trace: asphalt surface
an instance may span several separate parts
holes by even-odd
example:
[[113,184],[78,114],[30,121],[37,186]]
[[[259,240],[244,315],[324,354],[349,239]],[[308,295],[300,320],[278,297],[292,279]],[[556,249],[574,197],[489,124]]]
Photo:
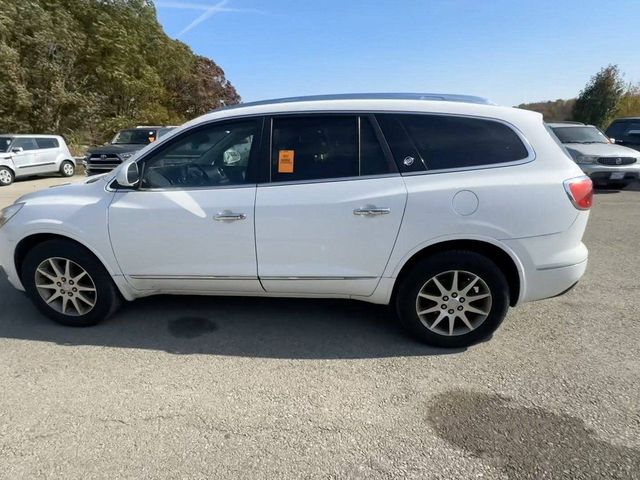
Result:
[[[587,275],[575,289],[563,297],[525,305],[511,311],[494,338],[467,350],[447,351],[425,347],[406,337],[384,307],[346,301],[173,297],[156,297],[128,304],[107,322],[88,330],[60,327],[41,317],[24,296],[0,278],[0,478],[111,478],[278,478],[554,478],[640,478],[640,315],[639,288],[640,190],[598,193],[585,240],[591,255]],[[25,181],[0,190],[1,199],[51,181]]]

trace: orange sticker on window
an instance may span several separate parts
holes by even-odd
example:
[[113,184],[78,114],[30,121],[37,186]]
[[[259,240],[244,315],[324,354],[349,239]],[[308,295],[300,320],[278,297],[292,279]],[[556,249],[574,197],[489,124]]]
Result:
[[278,173],[294,173],[294,162],[295,150],[280,150],[278,160]]

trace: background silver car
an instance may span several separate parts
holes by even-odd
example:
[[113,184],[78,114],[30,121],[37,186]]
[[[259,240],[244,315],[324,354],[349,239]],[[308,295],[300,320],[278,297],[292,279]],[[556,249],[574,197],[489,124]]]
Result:
[[595,185],[616,188],[622,188],[640,178],[640,152],[611,142],[609,138],[595,126],[576,123],[549,123],[548,125],[575,161],[587,175],[591,178]]
[[76,163],[62,137],[54,135],[24,135],[0,134],[0,186],[10,185],[16,177],[27,176],[39,174],[58,173],[67,177],[74,176]]

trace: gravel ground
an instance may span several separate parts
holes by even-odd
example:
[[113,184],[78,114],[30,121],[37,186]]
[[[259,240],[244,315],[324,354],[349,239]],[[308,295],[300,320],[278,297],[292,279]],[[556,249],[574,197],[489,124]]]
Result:
[[[448,351],[427,348],[404,336],[384,307],[344,301],[173,297],[150,298],[130,304],[105,323],[91,329],[70,329],[52,324],[38,314],[25,297],[0,279],[0,478],[245,478],[249,479],[274,478],[640,478],[640,321],[638,240],[640,236],[640,189],[598,194],[585,240],[591,252],[589,269],[583,281],[566,296],[515,308],[492,340],[466,350]],[[0,191],[0,201],[23,190],[52,181],[19,182]]]

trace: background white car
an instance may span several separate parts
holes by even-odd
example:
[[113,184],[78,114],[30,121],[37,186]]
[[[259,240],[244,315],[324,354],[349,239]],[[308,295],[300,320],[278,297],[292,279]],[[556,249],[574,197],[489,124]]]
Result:
[[10,185],[16,178],[40,174],[59,173],[66,177],[74,176],[76,163],[62,137],[53,135],[22,135],[0,134],[0,186]]

